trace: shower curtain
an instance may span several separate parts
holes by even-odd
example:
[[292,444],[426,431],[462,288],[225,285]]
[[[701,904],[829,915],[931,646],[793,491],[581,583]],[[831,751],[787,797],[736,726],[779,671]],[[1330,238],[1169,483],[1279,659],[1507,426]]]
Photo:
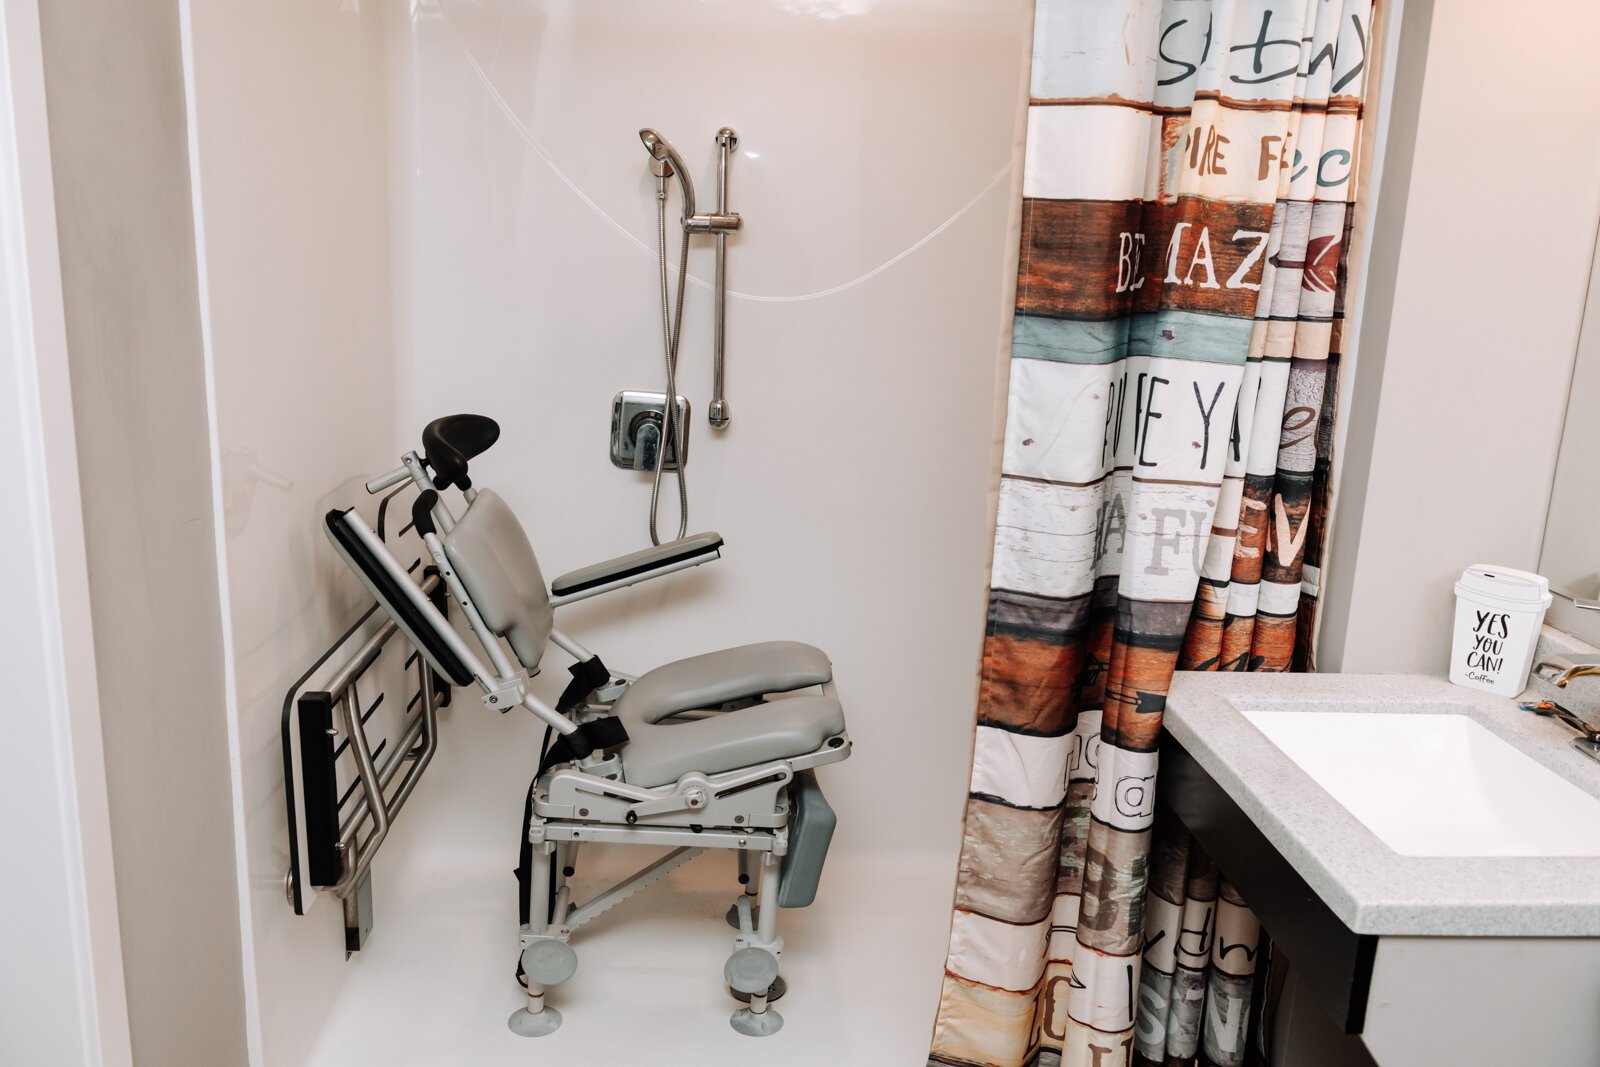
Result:
[[[1160,719],[1173,669],[1307,669],[1329,480],[1337,360],[1372,0],[1037,0],[1021,243],[1003,464],[972,770],[946,968],[929,1063],[1109,1067],[1138,1063],[1242,1062],[1239,994],[1253,968],[1253,917],[1179,827],[1164,835],[1148,907]],[[1204,1042],[1196,999],[1210,987],[1219,1019]],[[1185,938],[1191,916],[1214,931],[1225,916],[1230,938]]]

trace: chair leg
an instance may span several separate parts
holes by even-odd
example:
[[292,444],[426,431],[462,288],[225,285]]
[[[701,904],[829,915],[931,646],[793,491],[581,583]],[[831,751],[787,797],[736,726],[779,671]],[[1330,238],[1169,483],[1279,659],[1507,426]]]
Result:
[[781,858],[770,853],[763,853],[760,860],[759,905],[745,897],[734,905],[741,912],[740,933],[736,939],[736,950],[725,969],[725,976],[736,995],[741,992],[749,995],[748,1006],[735,1010],[730,1019],[730,1025],[735,1031],[748,1036],[770,1036],[783,1026],[783,1018],[770,1005],[770,995],[779,981],[778,962],[782,949],[782,940],[776,933]]
[[[540,977],[551,978],[564,971],[570,975],[571,948],[558,942],[534,941],[524,950],[523,961],[526,980],[526,1004],[512,1013],[507,1022],[508,1028],[520,1036],[531,1037],[544,1036],[556,1031],[561,1025],[562,1017],[559,1011],[545,1003],[546,982],[540,981]],[[552,846],[546,842],[534,846],[531,862],[530,908],[529,923],[525,930],[530,937],[548,933],[551,901]],[[558,948],[553,954],[563,958],[535,960],[530,958],[530,950],[558,944],[565,950],[564,956]]]
[[[741,895],[729,909],[726,915],[726,922],[736,930],[742,930],[741,919],[741,901],[748,908],[750,929],[742,931],[746,938],[754,938],[761,910],[757,901],[760,888],[759,874],[762,869],[758,853],[742,851],[737,854],[741,884],[743,888]],[[768,1005],[778,1000],[786,993],[786,982],[780,974],[764,990]],[[753,994],[738,988],[730,980],[729,987],[734,999],[748,1005]]]
[[781,872],[781,857],[769,852],[760,854],[760,868],[759,903],[755,919],[757,927],[755,947],[767,948],[776,955],[781,951],[782,943],[775,933],[778,911],[777,899]]
[[[742,850],[736,853],[738,864],[738,874],[743,896],[751,898],[749,902],[752,906],[752,915],[758,914],[755,910],[755,898],[759,890],[758,871],[758,854]],[[736,900],[725,915],[728,925],[736,930],[740,928],[738,900]]]

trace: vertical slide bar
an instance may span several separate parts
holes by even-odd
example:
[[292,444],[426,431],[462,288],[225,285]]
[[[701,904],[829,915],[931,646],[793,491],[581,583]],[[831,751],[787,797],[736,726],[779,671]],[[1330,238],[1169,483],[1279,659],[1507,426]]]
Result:
[[[730,417],[724,391],[726,294],[726,230],[718,229],[716,235],[715,281],[714,285],[713,382],[712,400],[708,406],[708,421],[714,429],[723,429],[729,424]],[[719,149],[718,162],[718,188],[717,211],[719,216],[727,216],[728,182],[728,167],[730,155],[738,143],[736,134],[731,128],[723,127],[717,132],[716,141]]]

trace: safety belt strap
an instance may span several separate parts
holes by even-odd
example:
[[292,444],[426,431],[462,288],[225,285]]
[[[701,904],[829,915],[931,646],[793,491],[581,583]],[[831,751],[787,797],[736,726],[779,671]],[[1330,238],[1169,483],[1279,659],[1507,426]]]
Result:
[[556,710],[566,715],[586,703],[594,691],[610,682],[611,674],[597,654],[587,659],[573,664],[567,669],[574,676],[557,701]]

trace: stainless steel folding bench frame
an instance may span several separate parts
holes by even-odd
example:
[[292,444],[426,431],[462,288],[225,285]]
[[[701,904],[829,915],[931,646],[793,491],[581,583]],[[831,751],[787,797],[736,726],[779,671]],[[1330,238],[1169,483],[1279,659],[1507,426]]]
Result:
[[[477,640],[475,651],[354,510],[328,512],[326,529],[337,550],[433,669],[458,687],[477,685],[484,703],[495,710],[526,709],[547,724],[547,743],[527,799],[526,839],[518,872],[522,891],[520,975],[528,998],[507,1023],[526,1037],[552,1033],[562,1020],[545,993],[574,974],[573,931],[709,848],[736,851],[742,890],[727,915],[738,932],[723,974],[734,996],[746,1002],[730,1019],[734,1030],[757,1037],[775,1032],[783,1022],[769,1002],[782,994],[778,910],[811,904],[835,823],[813,769],[848,758],[851,748],[827,658],[820,650],[790,641],[746,645],[671,663],[637,677],[609,670],[593,652],[554,626],[554,608],[719,558],[722,538],[701,533],[564,575],[546,587],[522,527],[496,493],[472,487],[467,463],[495,442],[499,427],[483,416],[461,415],[435,421],[423,432],[424,453],[408,452],[398,469],[367,484],[374,494],[409,479],[420,487],[412,518],[439,576]],[[584,903],[574,901],[570,882],[579,848],[586,842],[674,846],[671,852]],[[573,657],[572,682],[554,708],[540,700],[528,686],[551,642]],[[465,505],[459,516],[447,507],[440,491],[459,488]]]

